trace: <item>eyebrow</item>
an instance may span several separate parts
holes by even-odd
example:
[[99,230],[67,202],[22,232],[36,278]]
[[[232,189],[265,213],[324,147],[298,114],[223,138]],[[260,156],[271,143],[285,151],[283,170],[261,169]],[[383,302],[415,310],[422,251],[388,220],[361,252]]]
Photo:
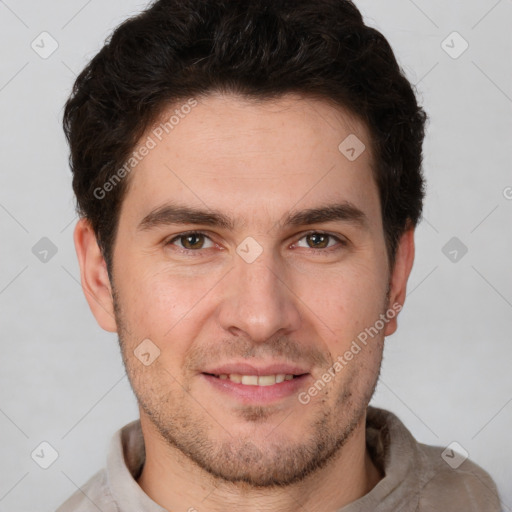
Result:
[[[155,209],[146,215],[138,225],[137,231],[148,231],[160,226],[190,224],[204,225],[212,227],[217,227],[233,231],[236,225],[235,221],[223,213],[215,210],[204,210],[199,208],[176,204],[166,204]],[[310,225],[320,223],[340,221],[354,224],[363,229],[368,229],[369,225],[368,218],[364,212],[348,201],[344,201],[340,203],[323,205],[294,212],[289,212],[282,221],[277,222],[283,227],[294,227]]]

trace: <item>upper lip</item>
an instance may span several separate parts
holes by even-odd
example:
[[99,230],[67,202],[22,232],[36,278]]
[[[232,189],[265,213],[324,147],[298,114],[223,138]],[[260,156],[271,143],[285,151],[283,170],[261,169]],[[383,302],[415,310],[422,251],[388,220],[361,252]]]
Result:
[[264,375],[274,375],[279,374],[300,375],[308,373],[310,372],[303,367],[288,363],[282,363],[276,362],[268,364],[263,364],[256,365],[243,362],[237,363],[233,362],[214,367],[202,371],[205,373],[216,375],[230,374],[249,375],[255,375],[259,376]]

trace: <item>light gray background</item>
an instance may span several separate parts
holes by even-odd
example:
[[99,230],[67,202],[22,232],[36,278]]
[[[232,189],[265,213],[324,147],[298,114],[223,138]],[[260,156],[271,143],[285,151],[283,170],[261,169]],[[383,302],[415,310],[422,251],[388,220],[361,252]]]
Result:
[[[504,510],[512,510],[512,412],[511,345],[512,313],[512,175],[510,166],[512,125],[511,0],[452,1],[400,0],[356,0],[368,23],[380,29],[389,40],[431,119],[425,144],[425,169],[428,185],[424,219],[416,234],[417,253],[398,333],[387,339],[382,373],[373,404],[394,411],[421,442],[444,446],[456,440],[497,481]],[[79,271],[72,239],[75,218],[67,149],[61,126],[62,107],[74,79],[114,27],[147,3],[133,0],[73,0],[64,1],[0,0],[0,106],[2,114],[0,193],[0,309],[2,328],[0,367],[0,511],[52,511],[104,464],[111,434],[139,414],[122,365],[116,335],[102,331],[90,312],[79,283]],[[45,440],[56,449],[60,457],[44,471],[31,459],[31,452]],[[43,30],[49,32],[60,46],[48,59],[41,58],[30,46]],[[469,48],[455,60],[440,45],[455,30],[469,43]],[[59,251],[44,264],[32,252],[32,247],[43,237],[49,238]],[[454,263],[441,250],[454,235],[469,249]],[[457,52],[461,41],[447,39]]]

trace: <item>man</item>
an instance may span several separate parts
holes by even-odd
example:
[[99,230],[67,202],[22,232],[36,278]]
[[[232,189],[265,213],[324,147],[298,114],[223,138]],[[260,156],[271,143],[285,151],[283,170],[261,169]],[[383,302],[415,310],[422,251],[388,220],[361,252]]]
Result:
[[297,511],[499,511],[497,489],[488,474],[468,459],[454,470],[441,457],[444,448],[419,444],[394,414],[368,406],[378,379],[385,336],[395,333],[414,257],[414,230],[421,216],[424,187],[421,169],[425,116],[383,35],[365,25],[355,5],[345,0],[180,0],[159,0],[146,11],[122,24],[77,80],[64,114],[80,219],[74,233],[84,292],[95,318],[103,329],[118,333],[124,364],[139,405],[140,418],[121,429],[113,438],[106,466],[60,507],[58,511]]

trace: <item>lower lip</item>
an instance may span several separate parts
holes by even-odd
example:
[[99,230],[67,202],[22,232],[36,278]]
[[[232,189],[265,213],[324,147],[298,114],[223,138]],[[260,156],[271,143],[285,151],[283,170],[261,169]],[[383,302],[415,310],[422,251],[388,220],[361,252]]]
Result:
[[216,389],[241,401],[247,404],[266,404],[277,401],[277,400],[299,394],[301,388],[306,386],[311,374],[305,374],[298,377],[268,386],[246,385],[234,382],[228,379],[221,379],[208,374],[201,374],[202,377]]

